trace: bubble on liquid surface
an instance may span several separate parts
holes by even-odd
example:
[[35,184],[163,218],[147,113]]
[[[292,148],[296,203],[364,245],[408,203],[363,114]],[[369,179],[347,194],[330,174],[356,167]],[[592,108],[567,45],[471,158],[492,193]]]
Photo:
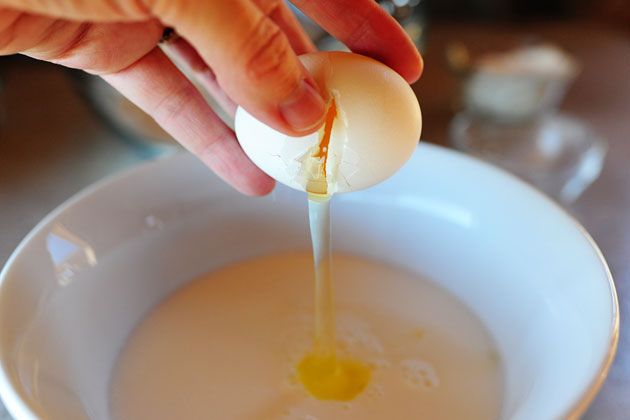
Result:
[[384,396],[384,391],[383,386],[379,383],[372,382],[365,392],[366,396],[372,399],[376,399],[380,398]]
[[391,362],[388,360],[384,358],[376,358],[378,359],[374,359],[371,363],[371,366],[376,369],[386,369],[390,367],[391,367]]
[[[372,325],[362,318],[348,313],[342,313],[337,315],[336,342],[336,349],[339,360],[346,364],[352,361],[360,362],[363,367],[373,373],[377,371],[391,367],[391,362],[384,357],[385,349],[380,338],[374,333]],[[314,333],[312,313],[297,313],[286,320],[284,331],[284,343],[286,367],[285,385],[290,389],[304,386],[303,380],[297,379],[306,372],[304,368],[311,365],[304,365],[304,360],[313,350],[313,337]],[[367,389],[362,389],[361,393],[367,392],[375,378],[371,378],[367,385]],[[373,397],[379,397],[382,392],[372,391]],[[313,389],[306,386],[312,394]],[[358,367],[354,362],[350,365]]]
[[314,332],[313,327],[313,320],[312,315],[303,314],[299,314],[290,319],[284,335],[284,339],[287,359],[290,364],[294,364],[300,360],[311,348],[313,343],[313,336]]
[[287,411],[286,409],[282,418],[284,420],[320,420],[319,418],[315,416],[310,414],[306,414],[297,412],[297,410],[288,409]]
[[[369,323],[360,318],[342,313],[337,318],[336,338],[338,351],[344,355],[359,357],[365,362],[375,367],[387,367],[389,362],[383,359],[384,347],[381,341],[373,331]],[[312,350],[314,329],[312,314],[300,314],[291,319],[285,333],[284,338],[286,353],[287,362],[294,364],[303,358],[305,354]]]
[[149,229],[162,230],[164,227],[164,223],[160,218],[155,215],[151,214],[150,214],[145,217],[145,226]]
[[337,333],[338,341],[351,355],[353,352],[362,353],[380,354],[384,352],[384,348],[380,339],[375,334],[372,329],[371,325],[367,322],[359,318],[350,316],[341,316],[338,320],[338,324]]
[[408,385],[419,390],[429,390],[437,388],[440,383],[437,373],[431,364],[425,361],[418,359],[409,359],[401,362],[400,364],[404,378]]

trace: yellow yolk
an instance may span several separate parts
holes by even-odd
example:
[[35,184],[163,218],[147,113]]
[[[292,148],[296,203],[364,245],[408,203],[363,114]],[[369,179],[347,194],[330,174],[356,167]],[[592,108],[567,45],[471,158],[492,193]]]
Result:
[[326,400],[349,401],[353,399],[366,388],[371,376],[371,371],[369,367],[361,362],[350,359],[339,359],[335,355],[329,356],[322,356],[315,354],[309,354],[303,358],[297,367],[298,378],[310,394],[321,400]]

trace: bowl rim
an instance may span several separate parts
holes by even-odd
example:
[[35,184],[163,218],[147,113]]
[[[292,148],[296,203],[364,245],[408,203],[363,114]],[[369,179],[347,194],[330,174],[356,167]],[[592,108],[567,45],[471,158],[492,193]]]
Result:
[[[561,418],[577,419],[586,411],[601,388],[609,372],[617,350],[620,318],[618,299],[613,277],[603,254],[593,238],[577,219],[557,203],[529,184],[504,170],[476,158],[445,147],[422,142],[414,153],[430,153],[444,156],[448,159],[460,159],[489,171],[497,176],[510,179],[562,213],[584,237],[595,252],[597,259],[604,270],[610,298],[611,320],[607,349],[591,381],[571,400]],[[59,216],[69,209],[97,193],[103,188],[127,178],[182,158],[187,152],[177,152],[164,156],[160,156],[152,160],[139,163],[121,171],[112,174],[82,189],[60,204],[40,220],[19,243],[9,257],[0,271],[0,294],[4,293],[4,286],[19,257],[35,236],[39,234]],[[40,419],[42,414],[36,413],[18,385],[12,382],[1,347],[0,348],[0,397],[11,415],[18,419]],[[223,182],[217,177],[216,182]]]
[[[115,172],[79,190],[50,211],[30,230],[18,244],[0,270],[0,296],[5,292],[5,285],[17,260],[25,248],[30,245],[31,241],[57,218],[69,209],[92,196],[103,188],[143,172],[159,166],[171,160],[182,156],[185,152],[177,152],[172,154],[158,156],[154,159],[132,165],[128,168]],[[5,356],[0,345],[0,398],[11,416],[17,419],[42,420],[42,414],[36,412],[23,394],[24,392],[12,380],[7,368]],[[0,316],[0,325],[4,321]]]
[[610,294],[612,314],[612,324],[610,327],[609,341],[606,354],[601,362],[597,373],[586,388],[579,396],[575,398],[573,403],[567,411],[564,417],[569,420],[578,419],[585,413],[605,382],[616,354],[618,345],[620,321],[619,306],[618,298],[614,281],[612,274],[603,254],[594,240],[588,232],[576,218],[564,210],[556,203],[544,196],[567,215],[587,240],[596,253],[598,259],[603,267],[605,272]]

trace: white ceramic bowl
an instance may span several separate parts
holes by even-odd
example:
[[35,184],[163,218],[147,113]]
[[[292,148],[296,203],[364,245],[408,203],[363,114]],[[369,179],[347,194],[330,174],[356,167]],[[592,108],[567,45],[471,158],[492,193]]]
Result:
[[[0,392],[10,412],[18,419],[44,418],[51,419],[108,419],[108,383],[114,361],[129,332],[156,303],[194,277],[223,264],[263,254],[309,248],[305,195],[280,187],[270,197],[253,199],[235,193],[189,155],[181,155],[144,165],[83,191],[43,220],[18,247],[0,276]],[[434,146],[422,145],[408,164],[392,179],[369,190],[335,197],[333,208],[335,248],[399,265],[434,280],[472,308],[486,324],[497,343],[504,363],[505,387],[503,419],[542,420],[576,416],[587,407],[605,377],[615,351],[618,327],[618,308],[613,282],[602,255],[585,231],[561,209],[525,184],[485,164]]]

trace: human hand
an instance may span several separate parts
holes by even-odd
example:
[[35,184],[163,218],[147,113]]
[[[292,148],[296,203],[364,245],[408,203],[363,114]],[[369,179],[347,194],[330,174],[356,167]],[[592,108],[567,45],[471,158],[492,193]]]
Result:
[[[293,135],[303,135],[316,130],[323,120],[325,104],[315,83],[300,63],[297,55],[313,51],[314,47],[283,0],[0,0],[0,55],[19,53],[99,75],[152,117],[181,144],[197,156],[217,174],[241,192],[253,195],[265,194],[272,190],[275,182],[253,164],[242,151],[231,129],[214,113],[194,86],[175,66],[158,46],[165,27],[173,27],[181,37],[171,44],[185,60],[195,77],[231,113],[238,103],[254,116],[280,131]],[[410,82],[416,81],[422,70],[422,61],[412,42],[396,22],[372,0],[293,0],[294,4],[354,51],[378,59],[394,69]]]

